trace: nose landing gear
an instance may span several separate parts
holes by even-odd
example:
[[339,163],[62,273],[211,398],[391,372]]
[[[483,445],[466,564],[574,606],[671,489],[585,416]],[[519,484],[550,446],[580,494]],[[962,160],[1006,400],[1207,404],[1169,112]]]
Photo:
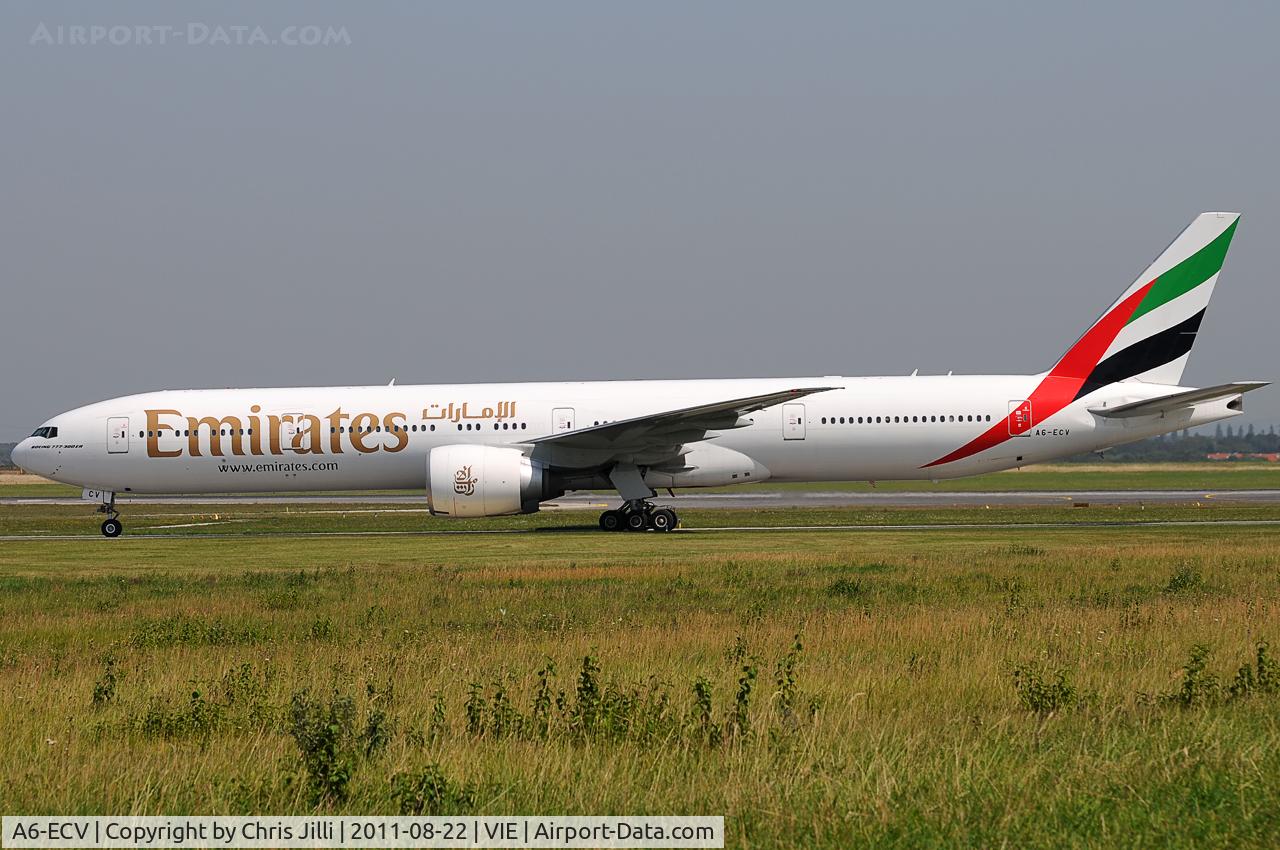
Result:
[[100,525],[101,533],[108,538],[114,538],[120,536],[123,531],[123,525],[119,518],[119,514],[115,507],[115,492],[101,494],[103,499],[96,512],[106,514],[107,518]]
[[669,508],[657,508],[646,500],[630,500],[621,508],[603,512],[599,519],[600,529],[607,531],[639,531],[652,530],[660,532],[669,532],[678,527],[679,522],[677,514]]

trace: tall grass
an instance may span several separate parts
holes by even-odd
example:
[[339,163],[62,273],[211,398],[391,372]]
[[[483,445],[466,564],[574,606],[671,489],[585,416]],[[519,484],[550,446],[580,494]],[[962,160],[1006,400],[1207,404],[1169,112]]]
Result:
[[675,536],[502,535],[455,539],[181,541],[120,546],[48,541],[0,550],[0,810],[11,813],[348,812],[379,813],[724,813],[733,846],[1273,846],[1280,829],[1280,675],[1269,649],[1280,637],[1280,536],[1265,527],[1244,536],[1207,529],[1092,529]]

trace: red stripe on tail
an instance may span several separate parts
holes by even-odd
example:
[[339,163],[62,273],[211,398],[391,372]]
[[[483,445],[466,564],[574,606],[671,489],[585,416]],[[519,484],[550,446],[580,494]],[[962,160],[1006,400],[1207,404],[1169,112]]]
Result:
[[[1031,394],[1029,399],[1032,412],[1042,421],[1070,404],[1085,381],[1154,284],[1153,280],[1120,303],[1090,328],[1063,356]],[[949,454],[921,467],[927,468],[960,460],[1000,444],[1011,437],[1012,412],[985,432]]]

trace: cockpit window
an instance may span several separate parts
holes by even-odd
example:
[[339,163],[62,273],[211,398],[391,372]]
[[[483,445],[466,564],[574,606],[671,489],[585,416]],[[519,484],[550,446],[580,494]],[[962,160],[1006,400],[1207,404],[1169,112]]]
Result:
[[58,428],[55,426],[45,426],[35,430],[31,437],[50,438],[56,438],[58,435]]

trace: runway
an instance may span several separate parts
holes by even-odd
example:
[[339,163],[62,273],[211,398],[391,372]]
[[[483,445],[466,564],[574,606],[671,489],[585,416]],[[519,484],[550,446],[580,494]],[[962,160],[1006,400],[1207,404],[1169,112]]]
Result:
[[[1177,490],[997,492],[897,491],[857,490],[825,491],[787,490],[728,493],[683,493],[673,497],[659,495],[653,502],[678,509],[732,509],[755,510],[771,508],[945,507],[1098,505],[1185,504],[1207,501],[1280,505],[1280,489],[1251,490]],[[418,493],[396,493],[388,494],[256,494],[184,496],[117,496],[117,505],[319,505],[390,505],[425,506],[425,495]],[[543,510],[599,510],[620,504],[616,496],[583,492],[568,494],[543,505]],[[62,497],[2,497],[0,505],[88,505],[80,499]]]
[[[1265,504],[1280,504],[1280,490],[1196,491],[1185,490],[1000,492],[856,491],[824,491],[784,490],[740,493],[683,494],[673,498],[656,497],[653,501],[675,507],[721,509],[901,507],[913,507],[1058,506],[1066,504],[1129,505],[1138,504],[1185,504],[1208,500]],[[563,509],[585,509],[618,504],[618,499],[607,500],[596,494],[569,494],[553,503]]]
[[[681,527],[666,534],[618,532],[609,535],[624,539],[643,539],[646,535],[667,538],[673,535],[757,532],[762,533],[793,532],[872,532],[971,531],[994,530],[1017,531],[1073,530],[1119,528],[1270,527],[1280,526],[1280,520],[1210,520],[1103,521],[1003,523],[945,523],[834,525],[732,526],[693,528]],[[311,531],[299,532],[277,531],[233,533],[216,532],[202,533],[127,534],[116,539],[91,533],[72,535],[33,534],[0,535],[0,541],[99,541],[104,545],[185,540],[344,538],[431,537],[469,535],[605,535],[597,527],[585,526],[520,529],[471,529],[336,531]]]

